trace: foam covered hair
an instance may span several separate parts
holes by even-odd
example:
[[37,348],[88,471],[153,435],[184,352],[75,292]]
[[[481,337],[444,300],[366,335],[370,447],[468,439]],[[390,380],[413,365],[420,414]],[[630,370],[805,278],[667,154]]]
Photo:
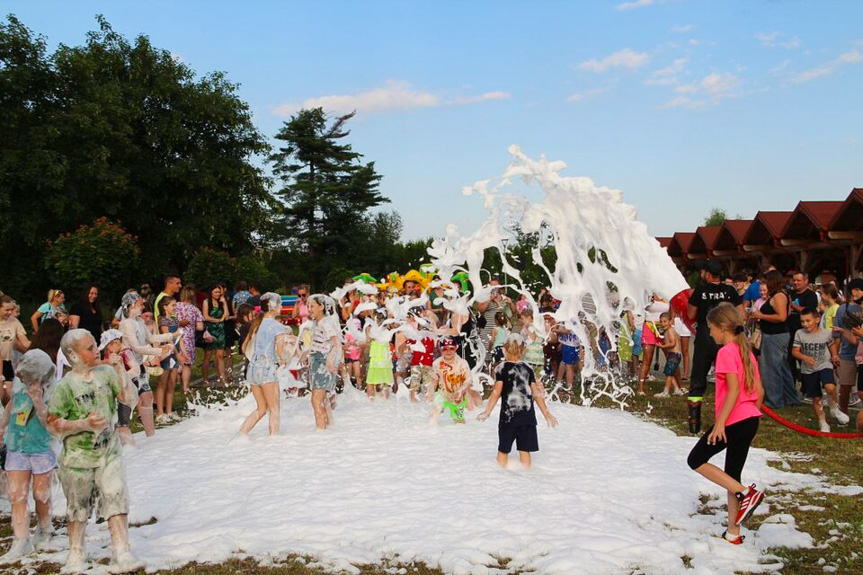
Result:
[[92,338],[92,334],[88,330],[79,328],[68,331],[61,339],[60,345],[64,355],[71,361],[72,356],[77,354],[77,349],[80,343],[87,337]]
[[55,374],[55,365],[47,353],[40,349],[35,349],[26,352],[18,364],[16,371],[16,377],[20,379],[25,385],[30,385],[37,382],[44,388],[52,382]]

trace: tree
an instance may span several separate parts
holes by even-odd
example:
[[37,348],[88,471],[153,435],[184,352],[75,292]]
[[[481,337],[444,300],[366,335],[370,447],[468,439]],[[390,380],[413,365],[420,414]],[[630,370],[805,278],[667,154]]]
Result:
[[[716,208],[712,208],[708,215],[704,220],[703,226],[718,226],[723,224],[729,218],[726,211],[724,209]],[[742,219],[743,215],[737,214],[734,219]]]
[[105,296],[112,297],[119,297],[127,286],[132,284],[137,267],[140,252],[135,237],[128,233],[120,226],[104,218],[99,218],[90,225],[80,226],[75,232],[63,234],[48,245],[45,256],[46,266],[53,281],[68,290],[79,291],[91,283],[99,286]]
[[238,266],[237,261],[233,258],[228,253],[207,248],[203,248],[190,260],[188,269],[185,275],[186,282],[193,284],[198,290],[207,291],[220,282],[225,282],[232,285],[237,279]]
[[44,238],[73,230],[99,216],[109,217],[138,238],[141,254],[140,275],[154,277],[169,270],[182,271],[202,245],[236,254],[252,252],[274,206],[265,176],[253,160],[270,150],[253,124],[248,105],[237,97],[237,85],[218,72],[200,77],[168,51],[154,47],[145,35],[130,42],[114,31],[103,17],[96,18],[100,29],[89,33],[83,46],[60,46],[49,56],[44,42],[11,16],[0,27],[0,205],[5,217],[0,225],[0,251],[21,254],[5,272],[19,280],[16,289],[36,289],[44,281],[32,270],[43,270]]
[[330,268],[351,267],[370,209],[390,201],[378,192],[380,176],[376,173],[373,162],[361,164],[362,155],[353,151],[350,145],[339,142],[351,133],[343,128],[353,114],[338,117],[331,123],[321,107],[297,112],[278,132],[275,139],[285,142],[270,156],[274,175],[284,184],[277,193],[284,204],[283,215],[280,222],[283,246],[306,255],[312,285],[321,286]]

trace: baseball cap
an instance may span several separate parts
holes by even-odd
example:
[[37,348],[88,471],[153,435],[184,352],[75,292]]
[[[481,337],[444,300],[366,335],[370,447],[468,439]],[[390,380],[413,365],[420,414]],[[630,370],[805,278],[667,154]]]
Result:
[[720,262],[716,260],[709,259],[699,261],[696,265],[697,269],[703,270],[708,272],[715,276],[720,276],[723,270],[722,266]]

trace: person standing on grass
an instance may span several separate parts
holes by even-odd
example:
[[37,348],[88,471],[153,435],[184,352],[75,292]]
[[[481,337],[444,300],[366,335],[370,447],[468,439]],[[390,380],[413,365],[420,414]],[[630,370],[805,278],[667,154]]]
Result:
[[80,301],[75,304],[70,310],[69,315],[69,329],[75,329],[80,328],[87,329],[93,336],[99,342],[103,328],[103,319],[99,299],[99,291],[98,287],[91,285],[84,290]]
[[839,399],[840,409],[848,415],[848,407],[856,405],[861,401],[857,394],[852,394],[854,387],[858,385],[856,361],[857,346],[853,341],[850,326],[846,326],[846,317],[850,314],[859,314],[863,303],[863,278],[854,278],[848,283],[849,297],[838,309],[834,318],[833,335],[838,345],[839,365],[837,371],[839,383]]
[[500,398],[501,404],[498,431],[499,439],[497,461],[504,468],[508,462],[508,457],[514,442],[519,453],[519,459],[525,468],[531,467],[531,453],[539,450],[536,428],[537,424],[534,403],[538,405],[549,426],[556,427],[558,422],[549,411],[545,401],[543,387],[535,378],[534,370],[521,360],[526,349],[526,345],[522,336],[516,333],[508,336],[503,345],[505,361],[499,364],[495,372],[495,384],[485,410],[476,418],[480,421],[486,421]]
[[203,315],[205,331],[204,340],[204,354],[202,368],[203,385],[208,383],[210,356],[214,358],[221,386],[226,388],[227,384],[224,361],[225,339],[225,322],[229,314],[223,291],[217,284],[210,291],[203,304]]
[[[796,332],[802,328],[801,311],[808,308],[816,309],[819,303],[817,294],[809,288],[809,275],[804,272],[797,272],[792,275],[792,288],[789,293],[789,308],[788,320],[789,340],[793,343]],[[790,342],[787,351],[787,360],[791,369],[794,385],[800,378],[800,370],[797,360],[793,355]]]
[[2,380],[0,388],[0,400],[5,404],[8,399],[15,373],[13,358],[16,349],[20,352],[24,352],[29,348],[30,344],[23,326],[18,319],[14,317],[15,303],[9,296],[3,295],[0,299],[0,360],[2,360]]
[[180,292],[180,299],[176,307],[176,313],[179,324],[183,329],[183,343],[186,354],[181,360],[180,373],[183,393],[188,395],[191,378],[191,373],[196,357],[196,350],[195,333],[203,331],[204,326],[202,313],[195,304],[196,300],[195,289],[187,284]]
[[168,357],[161,359],[160,366],[164,369],[157,382],[156,401],[157,416],[156,421],[160,423],[168,423],[180,419],[173,411],[173,402],[178,372],[181,365],[188,360],[181,329],[176,314],[176,301],[173,297],[165,296],[159,301],[160,311],[160,316],[158,328],[160,334],[170,334],[174,336],[172,353]]
[[[706,330],[719,348],[716,357],[716,397],[715,410],[716,418],[713,428],[702,436],[689,454],[687,463],[691,469],[727,490],[728,522],[723,538],[731,544],[740,545],[744,538],[740,533],[740,526],[750,517],[765,496],[754,483],[747,487],[741,483],[741,477],[750,446],[758,430],[764,393],[757,364],[744,331],[744,317],[731,303],[721,303],[706,314],[706,324],[699,325],[699,331]],[[715,455],[726,449],[724,470],[708,462]]]
[[154,318],[158,326],[159,319],[161,315],[159,308],[159,304],[162,298],[167,297],[176,298],[182,287],[182,282],[180,277],[174,274],[170,274],[165,276],[163,289],[156,297],[152,305],[155,313]]
[[714,362],[718,351],[717,345],[710,335],[707,326],[707,317],[709,312],[721,303],[728,302],[737,307],[743,315],[742,299],[734,288],[721,282],[722,268],[719,262],[709,259],[701,265],[701,282],[689,296],[688,311],[689,320],[697,320],[697,325],[692,358],[688,404],[689,415],[688,420],[690,433],[697,434],[701,429],[701,406],[707,387],[707,377]]
[[749,317],[758,321],[762,334],[761,349],[761,367],[765,377],[766,405],[772,409],[777,409],[800,402],[796,391],[790,365],[786,358],[790,337],[787,320],[789,309],[788,297],[783,288],[784,279],[779,271],[771,270],[765,273],[762,286],[766,286],[765,301],[760,308],[751,310]]
[[53,289],[48,291],[46,303],[42,304],[31,316],[31,323],[34,333],[38,332],[39,325],[47,319],[53,318],[61,311],[66,312],[64,305],[65,297],[64,291],[57,289]]

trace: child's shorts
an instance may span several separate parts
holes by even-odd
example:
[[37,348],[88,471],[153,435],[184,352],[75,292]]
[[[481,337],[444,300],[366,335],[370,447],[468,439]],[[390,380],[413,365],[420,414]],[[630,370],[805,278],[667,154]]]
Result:
[[667,355],[666,360],[664,372],[664,376],[674,376],[677,370],[682,359],[682,354],[680,353],[672,352]]
[[538,439],[535,425],[529,425],[520,427],[504,426],[499,426],[498,430],[499,434],[499,441],[498,452],[510,454],[513,442],[515,442],[518,451],[527,452],[534,452],[538,451]]
[[129,514],[129,499],[122,456],[117,454],[105,458],[101,467],[88,469],[61,467],[58,475],[67,501],[67,521],[86,522],[92,513],[94,501],[98,501],[97,518],[108,519],[116,515]]
[[36,453],[27,453],[11,450],[7,452],[4,467],[4,471],[28,471],[35,475],[39,475],[47,473],[57,468],[57,458],[53,451],[40,452]]
[[823,385],[835,383],[834,374],[832,369],[825,369],[807,374],[801,374],[802,386],[802,390],[806,398],[819,398],[823,396],[822,389]]
[[147,366],[144,364],[140,364],[140,372],[139,376],[132,379],[133,383],[137,389],[139,395],[143,393],[152,391],[149,382],[149,375],[147,371]]
[[249,363],[246,373],[246,382],[253,386],[275,382],[278,380],[277,373],[277,365],[271,361],[266,357],[260,357]]
[[337,374],[329,371],[327,364],[326,355],[316,352],[309,355],[309,371],[311,386],[312,390],[321,389],[330,392],[335,390],[337,379]]
[[561,361],[566,365],[573,365],[579,363],[579,348],[574,346],[561,345],[562,354]]
[[431,383],[433,371],[432,366],[424,365],[416,365],[410,367],[410,390],[416,392],[424,388]]

